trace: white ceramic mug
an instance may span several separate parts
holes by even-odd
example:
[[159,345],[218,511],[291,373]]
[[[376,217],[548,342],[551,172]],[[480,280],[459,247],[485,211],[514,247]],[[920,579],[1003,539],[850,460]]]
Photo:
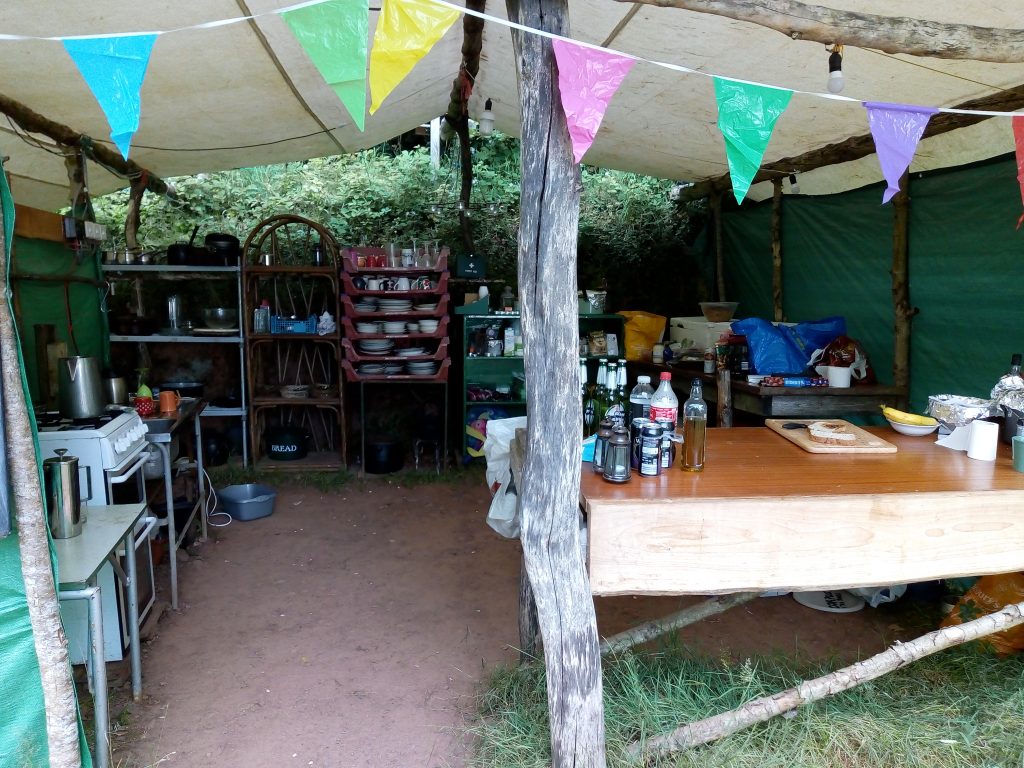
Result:
[[852,373],[850,367],[829,366],[825,366],[825,375],[828,380],[829,387],[838,388],[847,388],[851,386]]
[[376,291],[381,290],[382,280],[379,278],[368,278],[366,281],[366,290]]
[[394,289],[398,291],[408,291],[411,287],[411,283],[408,277],[399,277],[395,282]]

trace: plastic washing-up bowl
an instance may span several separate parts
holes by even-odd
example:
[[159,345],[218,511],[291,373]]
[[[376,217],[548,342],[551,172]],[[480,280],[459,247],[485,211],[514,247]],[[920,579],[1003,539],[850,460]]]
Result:
[[217,491],[218,506],[220,510],[229,513],[234,520],[249,521],[268,516],[272,514],[277,492],[273,489],[262,484],[251,483],[229,486]]

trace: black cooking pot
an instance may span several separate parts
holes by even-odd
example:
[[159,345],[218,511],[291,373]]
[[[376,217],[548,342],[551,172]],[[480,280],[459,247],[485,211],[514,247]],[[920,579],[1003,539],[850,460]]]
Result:
[[308,454],[309,434],[298,428],[287,426],[267,427],[264,434],[264,449],[267,457],[274,460],[287,461],[302,459]]
[[215,430],[204,430],[203,437],[203,460],[204,466],[220,466],[227,462],[229,451],[229,444],[227,438],[222,434]]
[[204,386],[201,382],[191,381],[170,381],[160,384],[159,391],[177,391],[180,397],[198,398],[203,396]]
[[186,243],[175,243],[167,247],[167,264],[173,266],[182,266],[189,265],[192,250],[192,246]]
[[223,259],[226,266],[237,264],[240,253],[240,242],[238,238],[232,235],[224,233],[211,233],[206,235],[205,240],[205,244],[208,251],[212,254]]
[[366,472],[373,474],[387,474],[400,470],[404,463],[404,450],[401,442],[397,440],[385,439],[368,440],[366,446],[366,455],[364,461],[364,468]]

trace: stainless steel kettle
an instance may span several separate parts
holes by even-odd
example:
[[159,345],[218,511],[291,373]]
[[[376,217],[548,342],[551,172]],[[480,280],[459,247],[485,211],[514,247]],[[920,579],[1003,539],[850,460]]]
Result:
[[105,406],[105,400],[98,358],[83,356],[59,358],[58,365],[58,390],[59,410],[61,417],[74,419],[95,417],[103,413]]
[[68,455],[66,449],[54,449],[57,456],[46,459],[43,463],[45,490],[50,531],[53,539],[63,539],[75,537],[82,532],[81,500],[77,457]]

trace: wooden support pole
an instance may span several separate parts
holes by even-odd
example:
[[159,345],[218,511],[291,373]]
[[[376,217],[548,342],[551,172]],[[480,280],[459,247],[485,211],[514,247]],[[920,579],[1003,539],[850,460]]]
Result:
[[892,295],[894,319],[893,348],[893,384],[909,393],[910,379],[911,330],[913,316],[918,312],[910,304],[909,267],[909,173],[905,172],[900,181],[900,191],[893,197],[893,235],[892,258]]
[[996,612],[962,624],[937,630],[905,643],[899,643],[874,656],[774,695],[755,699],[739,708],[692,723],[643,743],[635,742],[627,747],[626,753],[634,759],[642,757],[645,765],[652,766],[662,759],[676,752],[711,742],[804,705],[853,688],[939,651],[1007,629],[1024,624],[1024,603],[1010,604]]
[[[41,678],[48,749],[48,764],[54,768],[78,768],[81,764],[76,698],[72,680],[67,641],[61,621],[42,494],[40,466],[37,462],[34,437],[29,415],[31,408],[25,394],[13,309],[7,300],[6,280],[0,280],[4,290],[0,291],[0,376],[2,380],[3,438],[10,483],[21,569],[37,661]],[[0,204],[0,276],[6,274],[6,250],[3,206]]]
[[26,131],[46,136],[62,146],[82,149],[87,155],[125,177],[131,179],[147,173],[147,189],[158,194],[168,194],[168,188],[165,182],[157,176],[147,172],[135,162],[125,159],[118,153],[94,142],[90,137],[64,125],[51,120],[35,112],[25,105],[0,93],[0,112],[8,116]]
[[782,33],[794,40],[806,40],[828,45],[838,42],[847,46],[873,49],[888,53],[951,59],[965,59],[1003,63],[1024,62],[1024,36],[1022,30],[984,27],[911,18],[854,12],[791,0],[759,0],[755,3],[744,0],[617,0],[631,3],[636,2],[722,16],[759,25]]
[[141,203],[146,190],[148,173],[131,180],[129,197],[125,222],[125,239],[127,251],[136,252],[140,250],[137,235],[141,220]]
[[717,386],[716,409],[717,426],[728,428],[733,426],[733,412],[731,382],[731,373],[727,366],[718,366],[717,371]]
[[[544,643],[553,768],[602,768],[606,765],[600,653],[593,600],[580,548],[578,510],[581,467],[578,448],[581,420],[578,373],[576,258],[581,180],[579,167],[573,159],[550,39],[513,29],[512,38],[518,75],[521,115],[521,206],[518,245],[518,278],[521,300],[527,388],[528,448],[519,490],[523,550]],[[506,0],[508,18],[528,28],[569,36],[568,0]]]
[[712,196],[711,202],[715,253],[715,271],[717,300],[722,301],[726,300],[725,282],[724,249],[722,239],[722,194]]
[[770,228],[771,232],[772,282],[773,317],[775,322],[782,322],[785,318],[784,313],[783,290],[781,228],[783,189],[783,183],[781,178],[775,178],[773,182],[773,196]]

